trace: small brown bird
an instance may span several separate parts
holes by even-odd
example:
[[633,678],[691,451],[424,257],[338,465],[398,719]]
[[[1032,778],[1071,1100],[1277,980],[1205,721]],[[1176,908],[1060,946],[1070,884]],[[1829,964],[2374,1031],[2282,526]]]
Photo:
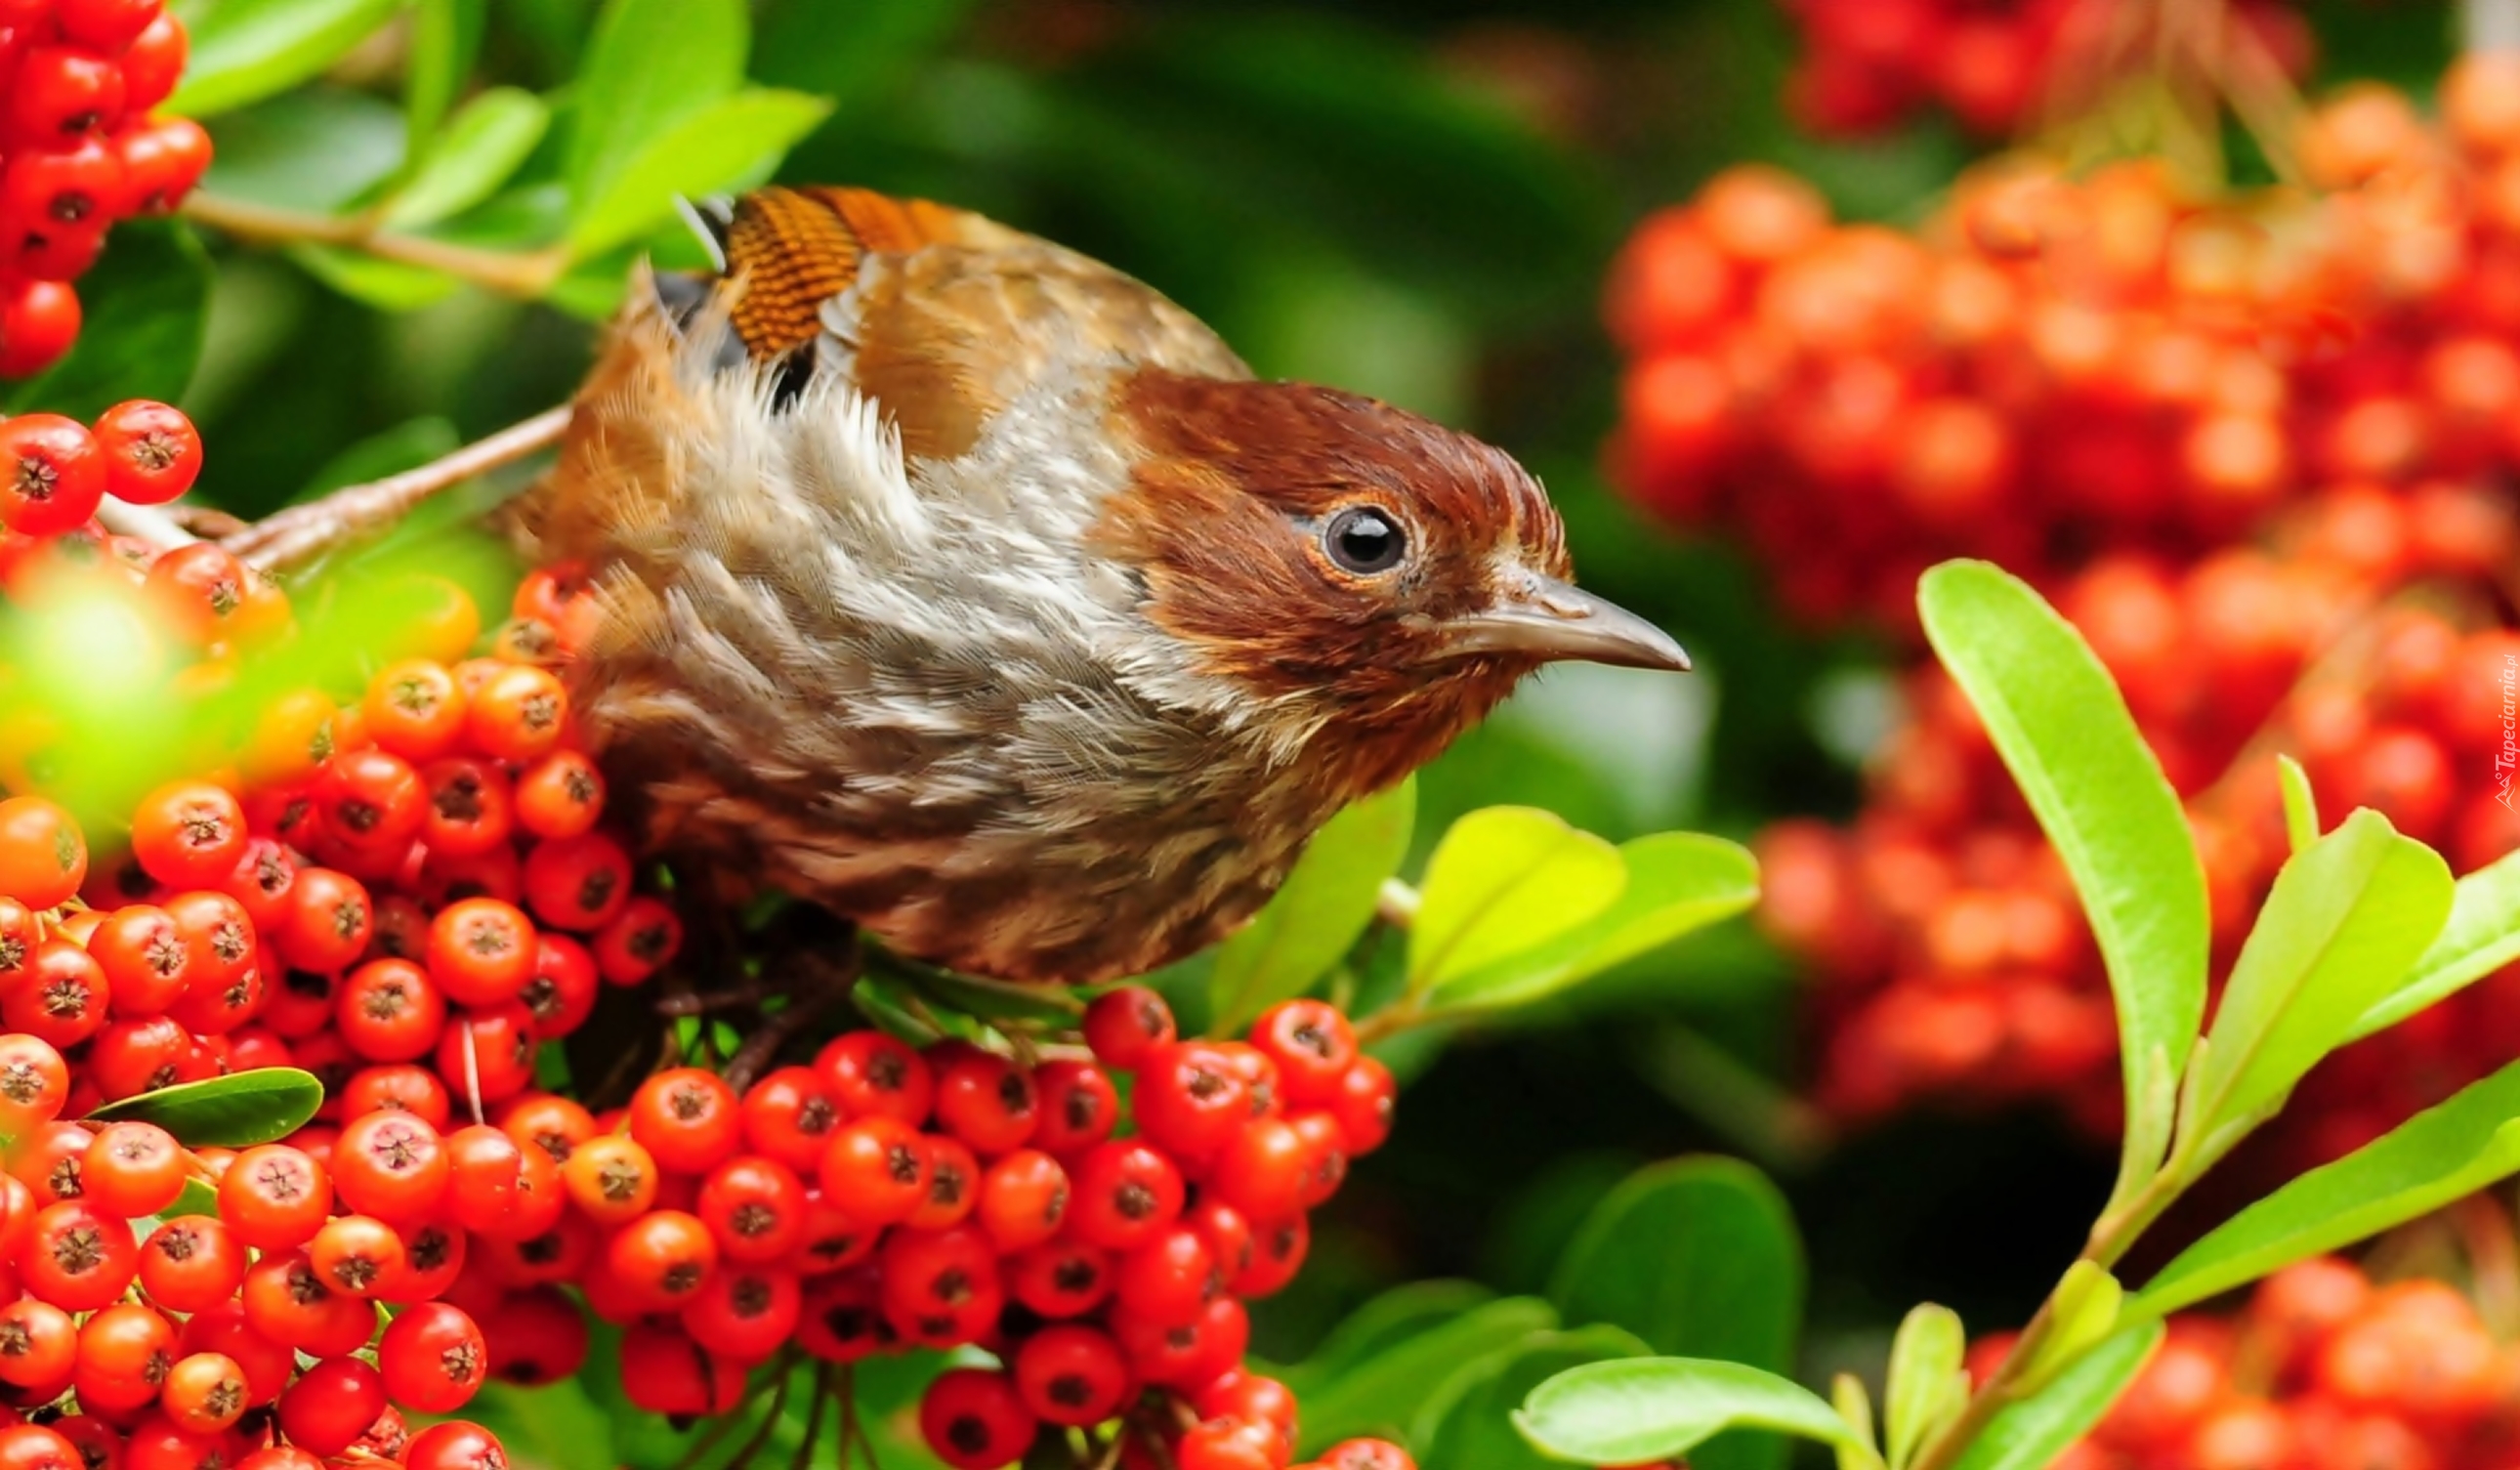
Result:
[[585,729],[661,846],[823,904],[909,955],[989,977],[1081,983],[1148,970],[1221,939],[1259,909],[1328,816],[1419,767],[1550,659],[1687,669],[1681,647],[1653,625],[1570,586],[1560,522],[1538,484],[1502,451],[1377,401],[1314,385],[1259,381],[1212,332],[1148,287],[1069,250],[954,208],[847,189],[766,189],[705,214],[722,268],[712,277],[644,274],[610,332],[551,473],[514,509],[530,555],[586,566],[605,617],[573,671]]

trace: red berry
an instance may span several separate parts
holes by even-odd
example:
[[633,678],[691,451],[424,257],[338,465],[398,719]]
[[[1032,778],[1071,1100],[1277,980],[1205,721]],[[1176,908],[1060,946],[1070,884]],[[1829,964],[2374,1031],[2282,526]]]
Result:
[[[107,465],[91,432],[74,421],[51,413],[25,414],[0,423],[0,526],[30,536],[50,536],[85,524],[101,504],[108,482]],[[18,896],[32,905],[33,898],[21,892]]]
[[1089,1427],[1109,1419],[1118,1410],[1133,1385],[1124,1354],[1108,1335],[1095,1328],[1078,1325],[1053,1325],[1035,1334],[1016,1351],[1012,1363],[1012,1378],[1024,1405],[1040,1420],[1060,1426]]
[[920,1407],[920,1426],[930,1450],[956,1470],[999,1470],[1015,1462],[1031,1445],[1038,1422],[1010,1379],[1002,1373],[960,1367],[940,1374],[927,1388]]
[[432,1414],[452,1413],[471,1400],[488,1372],[488,1348],[482,1332],[468,1314],[443,1302],[424,1302],[405,1309],[385,1329],[379,1341],[378,1363],[389,1398],[405,1408]]
[[1135,1071],[1152,1048],[1172,1043],[1177,1032],[1170,1006],[1153,991],[1142,986],[1122,986],[1098,997],[1087,1009],[1083,1025],[1086,1042],[1104,1064],[1120,1071]]
[[401,1459],[406,1470],[509,1470],[510,1461],[498,1439],[481,1426],[459,1419],[427,1427],[412,1438]]
[[45,370],[66,353],[78,334],[83,320],[79,299],[71,286],[58,282],[29,279],[0,282],[0,378],[26,378]]
[[202,449],[197,430],[184,413],[168,405],[147,400],[131,400],[112,407],[96,421],[95,435],[104,458],[110,495],[131,504],[159,505],[179,498],[191,488],[202,468]]

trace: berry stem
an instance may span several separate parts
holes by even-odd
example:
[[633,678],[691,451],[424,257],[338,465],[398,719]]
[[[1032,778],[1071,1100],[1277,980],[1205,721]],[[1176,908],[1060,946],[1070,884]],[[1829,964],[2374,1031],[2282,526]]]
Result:
[[542,413],[418,468],[364,484],[343,487],[314,501],[278,512],[220,543],[226,550],[265,571],[285,570],[353,542],[390,529],[424,501],[469,479],[522,459],[559,441],[570,422],[571,410],[564,405]]
[[271,245],[326,245],[355,248],[382,259],[437,271],[503,293],[533,299],[548,291],[567,268],[567,255],[557,248],[525,253],[480,249],[427,238],[385,232],[372,216],[337,216],[272,206],[197,191],[180,206],[183,216],[243,240]]

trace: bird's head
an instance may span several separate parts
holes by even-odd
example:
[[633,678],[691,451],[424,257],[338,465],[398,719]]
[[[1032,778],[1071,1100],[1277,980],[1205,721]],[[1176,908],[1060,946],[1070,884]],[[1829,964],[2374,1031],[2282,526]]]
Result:
[[1682,647],[1651,623],[1572,586],[1560,519],[1538,483],[1508,456],[1469,436],[1371,399],[1312,385],[1203,379],[1141,370],[1116,397],[1117,435],[1137,448],[1132,485],[1109,505],[1100,540],[1142,580],[1148,619],[1191,646],[1199,672],[1229,682],[1276,735],[1299,735],[1305,759],[1347,797],[1381,788],[1429,759],[1544,663],[1564,658],[1677,671],[1689,667]]

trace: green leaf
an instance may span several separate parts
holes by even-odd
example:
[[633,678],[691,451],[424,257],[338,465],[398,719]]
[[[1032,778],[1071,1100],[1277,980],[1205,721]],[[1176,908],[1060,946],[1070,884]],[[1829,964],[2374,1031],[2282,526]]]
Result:
[[2087,1259],[2074,1261],[2051,1295],[2049,1310],[2054,1325],[2018,1375],[2018,1390],[2035,1393],[2118,1328],[2125,1294],[2123,1286],[2108,1270]]
[[608,0],[598,22],[574,88],[565,173],[577,213],[615,194],[617,182],[660,138],[736,91],[742,81],[749,23],[743,0]]
[[1305,1378],[1297,1392],[1303,1403],[1302,1448],[1308,1453],[1361,1434],[1403,1434],[1420,1408],[1463,1363],[1558,1324],[1557,1314],[1546,1301],[1515,1296],[1489,1303],[1415,1334],[1357,1362],[1328,1381]]
[[2105,963],[2117,1009],[2126,1090],[2125,1149],[2114,1199],[2122,1199],[2157,1171],[2174,1126],[2177,1090],[2203,1015],[2209,930],[2203,870],[2179,799],[2138,732],[2121,693],[2083,639],[2027,585],[1984,561],[1952,561],[1930,570],[1920,584],[1919,608],[1929,641],[1981,718],[1995,745],[2072,876]]
[[1971,1385],[1962,1365],[1966,1343],[1961,1317],[1948,1308],[1928,1303],[1911,1310],[1895,1335],[1886,1375],[1885,1402],[1888,1464],[1899,1470],[1966,1403]]
[[323,1103],[323,1086],[312,1074],[296,1068],[275,1067],[249,1070],[201,1082],[177,1085],[104,1104],[89,1115],[95,1121],[143,1121],[158,1125],[187,1146],[244,1147],[283,1138],[305,1125]]
[[1637,1464],[1684,1456],[1721,1431],[1738,1428],[1763,1429],[1871,1451],[1827,1403],[1785,1378],[1738,1363],[1701,1359],[1656,1358],[1591,1364],[1562,1372],[1532,1393],[1514,1419],[1525,1439],[1554,1458],[1591,1465]]
[[408,0],[191,0],[173,7],[190,31],[190,54],[183,81],[164,107],[170,111],[198,117],[211,115],[285,91],[315,76],[391,19]]
[[99,264],[81,281],[79,291],[86,313],[80,336],[70,352],[44,374],[10,388],[0,403],[8,413],[48,410],[87,422],[117,402],[137,397],[178,402],[191,381],[202,346],[212,277],[206,256],[185,225],[161,221],[133,221],[117,226]]
[[1464,1366],[1420,1415],[1409,1438],[1422,1470],[1544,1470],[1552,1462],[1537,1452],[1513,1427],[1511,1414],[1536,1388],[1558,1372],[1592,1363],[1650,1356],[1650,1349],[1631,1334],[1615,1327],[1598,1325],[1569,1331],[1537,1333]]
[[1351,948],[1374,915],[1382,883],[1395,872],[1408,848],[1417,810],[1415,779],[1345,808],[1314,836],[1278,892],[1256,916],[1218,950],[1210,979],[1211,1034],[1233,1035],[1267,1006],[1304,992]]
[[[1738,1361],[1778,1372],[1791,1366],[1802,1308],[1804,1268],[1799,1240],[1786,1202],[1762,1173],[1736,1160],[1708,1157],[1678,1160],[1641,1170],[1598,1204],[1563,1256],[1549,1293],[1570,1323],[1607,1322],[1632,1330],[1660,1354]],[[1771,1470],[1781,1446],[1763,1440],[1717,1447],[1696,1461],[1699,1470]]]
[[417,0],[408,51],[404,95],[409,156],[416,159],[427,156],[432,135],[462,92],[479,49],[485,26],[487,0]]
[[1611,908],[1628,879],[1619,852],[1604,839],[1576,829],[1552,813],[1528,807],[1494,807],[1466,814],[1448,830],[1428,862],[1407,956],[1410,991],[1425,992],[1563,935]]
[[399,114],[382,101],[363,93],[319,84],[284,94],[223,119],[217,134],[217,152],[202,188],[221,196],[291,209],[329,214],[352,212],[403,167],[408,157],[407,135]]
[[1799,1240],[1786,1201],[1761,1172],[1735,1159],[1696,1156],[1640,1169],[1598,1204],[1564,1253],[1549,1294],[1572,1322],[1610,1321],[1636,1332],[1661,1354],[1721,1357],[1781,1371],[1791,1363],[1805,1273]]
[[1335,1325],[1308,1359],[1280,1370],[1277,1376],[1302,1393],[1337,1380],[1359,1364],[1406,1341],[1496,1300],[1493,1290],[1472,1281],[1441,1279],[1409,1283],[1384,1292],[1356,1309]]
[[484,91],[468,102],[448,123],[442,135],[429,145],[418,173],[389,200],[383,217],[387,226],[402,230],[415,229],[460,213],[487,200],[518,171],[542,139],[550,123],[549,109],[539,97],[518,88],[500,87]]
[[2132,1304],[2131,1311],[2162,1315],[2247,1283],[2295,1262],[2375,1235],[2520,1171],[2520,1063],[2514,1063],[2413,1117],[2385,1136],[2341,1159],[2308,1172],[2242,1211],[2187,1248],[2157,1273]]
[[2452,901],[2453,884],[2445,862],[2428,848],[2396,832],[2384,817],[2368,808],[2360,810],[2282,867],[2229,975],[2194,1077],[2182,1150],[2197,1149],[2193,1168],[2210,1164],[2250,1122],[2270,1114],[2310,1067],[2349,1037],[2362,1014],[2393,990],[2442,930]]
[[2290,849],[2297,853],[2316,841],[2321,830],[2316,797],[2305,770],[2291,755],[2277,754],[2278,777]]
[[2457,880],[2450,913],[2440,933],[2402,982],[2359,1020],[2350,1034],[2356,1040],[2390,1027],[2520,958],[2520,852],[2514,852]]
[[600,190],[582,196],[567,241],[577,257],[589,256],[638,238],[672,216],[675,198],[702,197],[749,185],[766,177],[788,148],[811,131],[830,113],[829,103],[806,94],[755,87],[721,100],[658,136]]
[[1617,848],[1628,877],[1610,907],[1553,939],[1439,985],[1431,994],[1432,1002],[1448,1007],[1499,1007],[1530,1003],[1708,925],[1749,910],[1759,899],[1757,862],[1745,847],[1720,838],[1688,832],[1664,832],[1633,839]]
[[[1868,1395],[1862,1379],[1850,1372],[1839,1372],[1831,1381],[1830,1403],[1835,1411],[1864,1446],[1869,1447],[1874,1439],[1873,1415]],[[1833,1446],[1833,1458],[1839,1470],[1880,1470],[1881,1463],[1875,1454],[1868,1453],[1848,1444]]]
[[1960,1452],[1952,1470],[2044,1470],[2097,1421],[2144,1364],[2165,1331],[2159,1321],[2145,1321],[2126,1327],[2104,1341],[2037,1392],[2000,1409]]

